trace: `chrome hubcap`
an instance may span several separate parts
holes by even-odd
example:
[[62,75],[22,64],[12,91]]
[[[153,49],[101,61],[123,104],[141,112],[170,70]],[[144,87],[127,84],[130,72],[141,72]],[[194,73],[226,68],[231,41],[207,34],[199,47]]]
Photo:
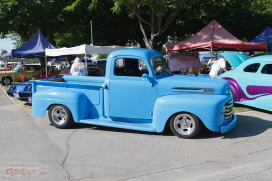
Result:
[[59,106],[55,106],[57,107],[54,107],[52,111],[52,115],[51,115],[53,120],[56,124],[60,124],[60,125],[64,123],[65,123],[65,122],[67,119],[67,114],[65,110],[61,107]]
[[174,127],[177,132],[183,135],[188,135],[192,133],[195,129],[195,121],[190,115],[186,114],[181,114],[177,116],[176,117],[174,121]]

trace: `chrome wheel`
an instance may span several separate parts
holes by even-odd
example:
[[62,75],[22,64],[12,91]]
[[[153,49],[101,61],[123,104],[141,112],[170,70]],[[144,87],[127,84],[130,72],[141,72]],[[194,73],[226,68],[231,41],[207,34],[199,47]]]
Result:
[[199,119],[194,115],[186,113],[181,113],[176,115],[171,119],[170,124],[170,128],[173,133],[177,136],[183,138],[191,138],[197,135],[199,132],[201,128],[201,123]]
[[195,122],[193,118],[189,115],[185,114],[181,114],[177,116],[174,121],[174,126],[175,130],[181,134],[185,135],[189,135],[190,134],[194,131],[195,127]]
[[53,121],[57,124],[61,124],[65,123],[65,122],[67,119],[67,114],[65,110],[60,106],[56,106],[52,111],[52,114],[51,114]]
[[73,125],[74,123],[74,121],[72,115],[70,111],[66,106],[62,105],[54,105],[50,107],[48,115],[51,123],[56,127],[59,128],[67,128]]

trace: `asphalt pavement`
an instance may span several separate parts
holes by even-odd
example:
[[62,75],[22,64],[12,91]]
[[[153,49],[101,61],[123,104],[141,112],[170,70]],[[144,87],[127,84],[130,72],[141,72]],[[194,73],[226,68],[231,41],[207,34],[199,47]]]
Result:
[[50,125],[47,115],[43,118],[32,116],[31,106],[24,102],[15,100],[7,96],[3,86],[0,91],[0,156],[0,180],[16,180],[63,181],[67,180],[80,181],[177,181],[256,181],[267,181],[272,179],[272,118],[270,113],[261,111],[251,111],[237,114],[238,118],[238,125],[228,133],[222,134],[203,130],[199,136],[194,139],[181,139],[168,132],[158,134],[88,125],[78,124],[70,129],[58,129]]

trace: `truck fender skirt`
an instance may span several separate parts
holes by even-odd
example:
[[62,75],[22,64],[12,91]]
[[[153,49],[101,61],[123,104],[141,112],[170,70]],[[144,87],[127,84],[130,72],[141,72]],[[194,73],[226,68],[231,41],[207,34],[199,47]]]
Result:
[[225,120],[224,115],[224,107],[225,103],[229,100],[229,96],[225,95],[213,95],[191,94],[183,94],[181,95],[171,95],[159,97],[156,101],[154,106],[153,115],[153,121],[152,125],[158,132],[162,132],[164,129],[168,120],[177,113],[184,112],[193,114],[197,116],[209,130],[217,132],[221,132],[221,127]]
[[70,110],[73,116],[75,122],[77,122],[82,119],[86,119],[88,115],[88,99],[85,94],[80,92],[69,91],[65,90],[67,91],[39,91],[33,94],[32,101],[32,111],[34,115],[40,117],[44,117],[47,110],[50,106],[55,104],[59,104],[67,106]]

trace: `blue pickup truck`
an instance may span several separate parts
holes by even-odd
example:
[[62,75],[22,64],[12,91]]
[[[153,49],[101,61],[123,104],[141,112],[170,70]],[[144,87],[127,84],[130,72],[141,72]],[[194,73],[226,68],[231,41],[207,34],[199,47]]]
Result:
[[166,127],[170,127],[171,131],[177,136],[183,138],[193,138],[198,134],[203,126],[207,127],[210,131],[224,133],[235,127],[237,118],[232,111],[233,102],[228,81],[219,79],[211,79],[182,75],[172,75],[162,54],[154,50],[133,48],[113,51],[109,55],[107,59],[105,74],[93,76],[80,76],[64,75],[61,82],[39,81],[33,81],[32,86],[32,104],[33,114],[40,117],[44,117],[47,110],[51,124],[58,128],[67,128],[71,126],[75,123],[81,123],[106,126],[127,129],[151,132],[163,132]]

